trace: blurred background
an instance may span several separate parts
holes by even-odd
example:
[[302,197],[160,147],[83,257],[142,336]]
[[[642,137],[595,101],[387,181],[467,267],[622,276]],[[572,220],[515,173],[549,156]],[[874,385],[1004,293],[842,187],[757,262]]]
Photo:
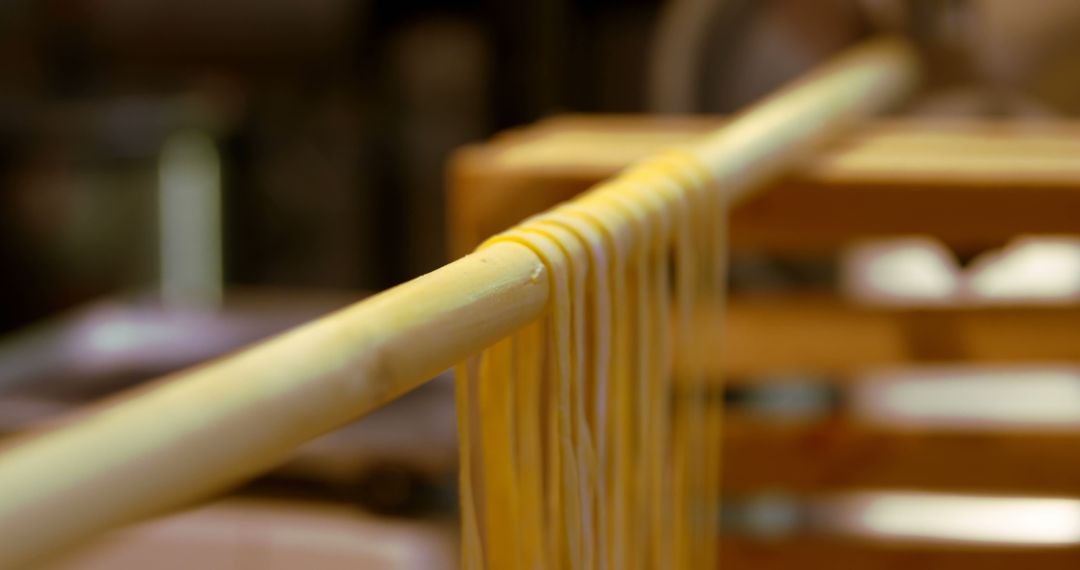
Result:
[[[793,183],[826,191],[875,187],[885,194],[813,211],[820,227],[793,222],[804,205],[781,194],[735,221],[731,320],[737,358],[717,364],[716,374],[732,380],[715,395],[731,408],[724,510],[726,567],[770,567],[816,559],[822,567],[1072,564],[1080,558],[1080,469],[1068,456],[1080,439],[1080,304],[1080,182],[1080,4],[1067,0],[1020,3],[1007,0],[549,0],[493,1],[201,0],[10,0],[0,4],[0,389],[0,433],[17,434],[96,398],[228,352],[435,268],[521,217],[580,190],[648,152],[700,132],[730,114],[869,35],[888,31],[916,41],[929,70],[924,90],[902,113],[830,152]],[[455,567],[456,452],[451,382],[448,378],[300,451],[294,461],[217,504],[121,533],[64,568],[191,567],[179,554],[199,543],[206,567]]]

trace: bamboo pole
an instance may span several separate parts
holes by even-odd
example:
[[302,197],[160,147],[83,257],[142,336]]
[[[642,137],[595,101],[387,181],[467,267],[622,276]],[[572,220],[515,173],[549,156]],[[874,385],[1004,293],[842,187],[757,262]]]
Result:
[[818,145],[866,118],[899,103],[914,89],[918,79],[915,55],[909,46],[898,39],[882,38],[853,48],[825,66],[817,69],[744,111],[723,127],[697,141],[690,149],[712,172],[728,202],[739,202],[806,158]]
[[[0,568],[16,568],[66,550],[109,529],[159,514],[204,498],[266,470],[286,458],[292,449],[380,406],[542,315],[548,296],[547,275],[540,260],[526,247],[502,242],[341,311],[234,355],[165,379],[106,404],[55,429],[23,439],[0,456]],[[888,39],[863,46],[783,92],[750,109],[694,149],[703,162],[711,168],[725,194],[738,200],[801,159],[807,150],[845,126],[897,100],[915,84],[913,57],[902,43]]]
[[163,380],[58,429],[36,436],[0,455],[0,568],[7,569],[38,562],[40,556],[56,553],[105,530],[186,505],[274,466],[301,444],[366,413],[440,373],[455,362],[534,319],[543,310],[548,294],[544,267],[526,247],[508,243],[470,255],[429,274],[236,355]]

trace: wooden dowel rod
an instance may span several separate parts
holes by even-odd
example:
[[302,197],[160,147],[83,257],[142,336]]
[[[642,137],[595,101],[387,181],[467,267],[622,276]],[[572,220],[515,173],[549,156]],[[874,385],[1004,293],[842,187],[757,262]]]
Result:
[[905,42],[891,37],[865,43],[844,53],[832,61],[747,109],[723,127],[704,137],[691,149],[712,172],[729,202],[738,202],[808,157],[815,147],[862,120],[902,101],[916,86],[918,73],[915,54]]
[[103,410],[31,439],[0,456],[0,568],[9,569],[36,562],[42,555],[57,552],[110,528],[165,512],[238,483],[281,462],[298,445],[332,430],[393,399],[537,317],[546,305],[548,288],[543,265],[527,247],[507,243],[472,254],[431,273],[238,354],[140,390]]
[[[504,242],[466,257],[422,277],[237,354],[143,388],[63,426],[29,438],[0,456],[0,568],[15,568],[65,550],[104,531],[196,501],[253,476],[283,460],[297,446],[354,419],[396,397],[538,317],[547,303],[547,276],[538,257],[522,246]],[[718,177],[721,190],[737,198],[763,184],[800,159],[806,149],[841,128],[894,101],[914,84],[913,58],[899,41],[871,43],[748,111],[703,142],[696,152]]]

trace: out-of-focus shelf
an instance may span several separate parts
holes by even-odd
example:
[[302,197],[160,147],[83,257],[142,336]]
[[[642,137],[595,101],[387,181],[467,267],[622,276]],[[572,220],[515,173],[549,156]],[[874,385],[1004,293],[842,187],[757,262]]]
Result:
[[718,339],[708,339],[709,344],[724,346],[723,350],[707,351],[707,373],[717,378],[795,371],[844,374],[874,367],[921,362],[970,361],[991,362],[1052,362],[1080,360],[1080,304],[999,305],[918,307],[861,305],[829,295],[771,295],[736,297],[723,308],[708,309],[699,316],[711,319],[710,311],[723,310],[725,320]]
[[[730,218],[734,248],[795,252],[818,252],[834,249],[855,237],[921,233],[932,234],[963,250],[996,246],[1018,233],[1080,233],[1080,159],[1080,122],[1026,122],[995,120],[883,120],[866,126],[808,159],[802,169],[736,209]],[[450,168],[448,199],[452,253],[462,255],[490,235],[522,219],[573,196],[644,156],[686,142],[724,122],[718,118],[664,118],[622,115],[558,117],[503,134],[486,143],[466,147],[456,154]]]
[[725,418],[723,493],[738,494],[773,489],[807,492],[835,491],[856,488],[903,488],[1069,496],[1080,496],[1080,466],[1072,453],[1080,444],[1080,428],[1031,431],[1008,426],[976,430],[902,429],[871,425],[847,418],[824,418],[818,421],[778,423],[731,412]]
[[[1080,466],[1071,453],[1080,443],[1080,367],[1073,365],[953,365],[882,369],[848,377],[801,375],[729,380],[727,404],[723,412],[723,489],[728,496],[741,496],[775,489],[803,493],[835,492],[861,488],[932,489],[937,491],[1080,496]],[[676,407],[693,401],[680,396]],[[719,396],[708,401],[718,406]],[[1080,506],[1076,516],[1080,529]]]

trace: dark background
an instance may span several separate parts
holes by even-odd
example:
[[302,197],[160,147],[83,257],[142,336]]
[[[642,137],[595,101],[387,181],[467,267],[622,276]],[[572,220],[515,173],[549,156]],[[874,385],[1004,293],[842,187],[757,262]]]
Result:
[[[287,0],[7,0],[0,9],[0,333],[60,311],[117,292],[154,291],[158,280],[157,164],[163,143],[177,132],[195,131],[213,139],[221,164],[226,285],[377,291],[445,263],[443,186],[445,161],[455,147],[560,112],[731,112],[873,31],[887,30],[913,36],[928,54],[937,84],[961,84],[975,76],[1001,86],[1034,85],[1066,112],[1079,100],[1069,69],[1080,69],[1080,58],[1042,57],[1076,44],[1069,3],[1049,2],[1044,29],[1022,21],[1011,36],[1008,3],[994,1],[784,0],[523,0],[411,1]],[[1050,59],[1054,73],[1034,74]],[[1008,46],[1003,59],[994,46]]]

